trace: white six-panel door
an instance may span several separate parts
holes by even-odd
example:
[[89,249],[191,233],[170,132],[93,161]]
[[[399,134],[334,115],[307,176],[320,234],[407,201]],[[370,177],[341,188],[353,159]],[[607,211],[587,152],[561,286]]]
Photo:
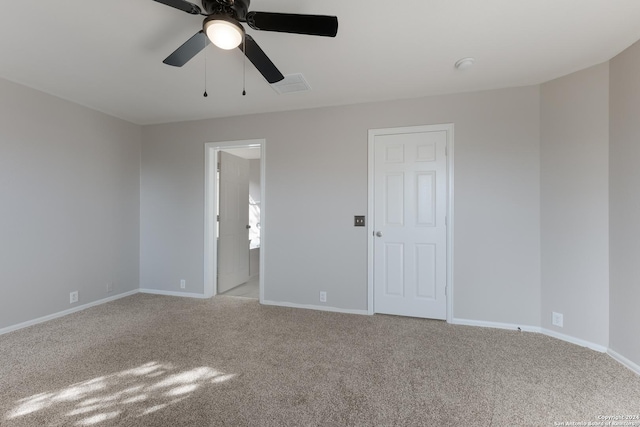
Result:
[[249,161],[226,152],[220,151],[220,174],[218,257],[218,271],[217,292],[222,293],[249,280],[249,232],[248,228],[249,220]]
[[374,312],[415,317],[446,319],[447,311],[446,287],[447,283],[447,172],[446,149],[448,137],[447,130],[435,127],[403,128],[397,131],[383,130],[370,132],[370,147],[373,151],[373,297]]

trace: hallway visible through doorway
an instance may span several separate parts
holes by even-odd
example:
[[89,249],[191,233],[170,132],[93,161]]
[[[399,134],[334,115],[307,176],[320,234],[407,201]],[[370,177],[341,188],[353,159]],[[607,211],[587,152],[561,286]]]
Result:
[[213,143],[206,144],[205,208],[205,295],[215,295],[238,296],[263,300],[264,216],[264,140],[250,140]]
[[259,299],[259,276],[254,276],[248,281],[221,294],[225,296],[231,296],[248,298]]

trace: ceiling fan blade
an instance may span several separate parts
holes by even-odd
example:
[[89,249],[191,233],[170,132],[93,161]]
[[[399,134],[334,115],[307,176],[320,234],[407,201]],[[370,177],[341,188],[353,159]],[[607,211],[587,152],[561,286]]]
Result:
[[[271,85],[285,78],[282,74],[255,41],[250,35],[246,34],[245,37],[246,50],[245,55],[254,65],[258,70]],[[244,50],[242,42],[239,46],[240,50]]]
[[249,12],[246,17],[246,21],[251,28],[258,30],[302,34],[331,37],[335,37],[338,29],[338,20],[336,16],[314,15],[291,14],[262,12]]
[[184,43],[163,61],[163,63],[174,66],[179,67],[184,65],[209,44],[209,40],[205,33],[201,30]]
[[153,0],[155,1],[186,12],[191,14],[198,15],[202,13],[200,7],[184,0]]

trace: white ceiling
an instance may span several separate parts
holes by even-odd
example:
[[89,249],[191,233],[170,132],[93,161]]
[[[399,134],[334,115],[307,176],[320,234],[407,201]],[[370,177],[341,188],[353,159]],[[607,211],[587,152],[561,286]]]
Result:
[[[365,0],[253,0],[250,10],[276,12],[336,15],[339,20],[338,37],[330,38],[247,30],[284,74],[302,73],[313,89],[309,92],[278,95],[249,62],[246,73],[247,96],[242,96],[243,55],[238,51],[222,51],[211,45],[206,49],[208,97],[204,99],[205,51],[180,69],[162,64],[163,59],[201,28],[202,17],[187,14],[151,0],[85,0],[21,1],[2,2],[0,18],[0,76],[139,124],[148,124],[394,99],[537,84],[608,60],[640,38],[640,0],[411,0],[397,1]],[[475,66],[463,72],[452,67],[458,59],[469,56],[476,58]]]

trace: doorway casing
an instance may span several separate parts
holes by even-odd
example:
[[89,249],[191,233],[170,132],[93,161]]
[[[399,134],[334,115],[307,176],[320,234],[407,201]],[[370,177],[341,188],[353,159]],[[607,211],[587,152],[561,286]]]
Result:
[[259,284],[260,302],[264,302],[264,270],[265,238],[265,213],[266,209],[265,176],[265,151],[266,139],[260,139],[216,142],[205,143],[205,201],[204,224],[205,233],[204,246],[204,298],[211,298],[217,294],[217,267],[216,204],[218,189],[217,166],[219,159],[219,152],[223,149],[252,148],[260,148],[260,181],[261,201],[260,218],[261,232],[260,239]]

